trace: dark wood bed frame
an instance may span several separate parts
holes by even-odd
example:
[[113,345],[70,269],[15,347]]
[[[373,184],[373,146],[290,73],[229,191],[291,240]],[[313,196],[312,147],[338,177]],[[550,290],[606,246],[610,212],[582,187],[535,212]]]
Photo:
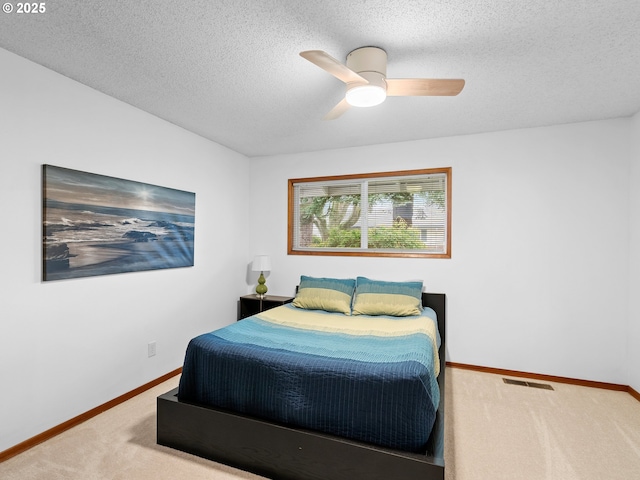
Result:
[[353,480],[357,479],[384,480],[399,478],[406,480],[444,480],[445,333],[446,311],[446,294],[423,293],[423,305],[433,308],[437,314],[441,343],[439,351],[441,368],[438,380],[441,394],[434,427],[429,440],[426,454],[416,454],[389,449],[316,432],[274,423],[207,406],[178,401],[176,388],[157,398],[157,443],[273,479],[300,480]]

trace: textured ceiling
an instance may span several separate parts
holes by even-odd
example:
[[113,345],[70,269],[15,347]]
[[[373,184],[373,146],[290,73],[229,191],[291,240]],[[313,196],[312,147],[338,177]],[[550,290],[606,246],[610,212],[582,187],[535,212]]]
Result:
[[[0,47],[249,156],[268,155],[400,141],[628,116],[640,111],[640,0],[326,0],[310,2],[298,0],[220,0],[212,1],[136,0],[59,0],[47,2],[45,14],[0,13]],[[351,109],[335,121],[320,120],[344,96],[344,84],[299,56],[301,50],[322,49],[343,62],[350,50],[369,45],[382,47],[388,54],[388,77],[465,78],[466,86],[457,97],[392,97],[376,108]]]

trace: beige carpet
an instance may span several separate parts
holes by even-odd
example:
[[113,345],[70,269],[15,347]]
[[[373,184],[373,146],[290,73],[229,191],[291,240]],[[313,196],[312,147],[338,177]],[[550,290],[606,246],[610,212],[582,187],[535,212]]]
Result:
[[[501,376],[447,368],[446,445],[447,480],[595,480],[640,479],[640,403],[627,393],[552,383],[553,391],[504,384]],[[92,480],[197,479],[218,480],[256,479],[260,477],[155,444],[155,397],[177,386],[177,377],[141,395],[1,464],[0,478],[4,480]]]

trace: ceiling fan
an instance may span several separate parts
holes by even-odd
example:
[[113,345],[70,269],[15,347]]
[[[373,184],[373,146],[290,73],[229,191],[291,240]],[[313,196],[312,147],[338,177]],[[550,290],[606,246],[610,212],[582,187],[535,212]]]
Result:
[[300,52],[301,56],[347,84],[345,98],[336,105],[323,119],[328,120],[336,119],[352,106],[365,107],[378,105],[384,101],[387,96],[456,96],[463,88],[466,82],[462,79],[386,79],[387,54],[383,49],[376,47],[363,47],[354,50],[348,54],[344,65],[324,51],[318,50],[311,50]]

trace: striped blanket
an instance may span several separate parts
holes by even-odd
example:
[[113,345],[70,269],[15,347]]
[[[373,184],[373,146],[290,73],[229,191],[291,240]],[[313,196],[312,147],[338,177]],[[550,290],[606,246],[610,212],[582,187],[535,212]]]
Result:
[[178,393],[179,399],[231,410],[280,423],[314,430],[395,449],[418,452],[423,450],[432,428],[439,401],[437,378],[440,366],[437,352],[438,334],[433,310],[426,308],[421,316],[408,317],[352,316],[297,308],[288,304],[245,319],[227,327],[193,338],[188,346]]

